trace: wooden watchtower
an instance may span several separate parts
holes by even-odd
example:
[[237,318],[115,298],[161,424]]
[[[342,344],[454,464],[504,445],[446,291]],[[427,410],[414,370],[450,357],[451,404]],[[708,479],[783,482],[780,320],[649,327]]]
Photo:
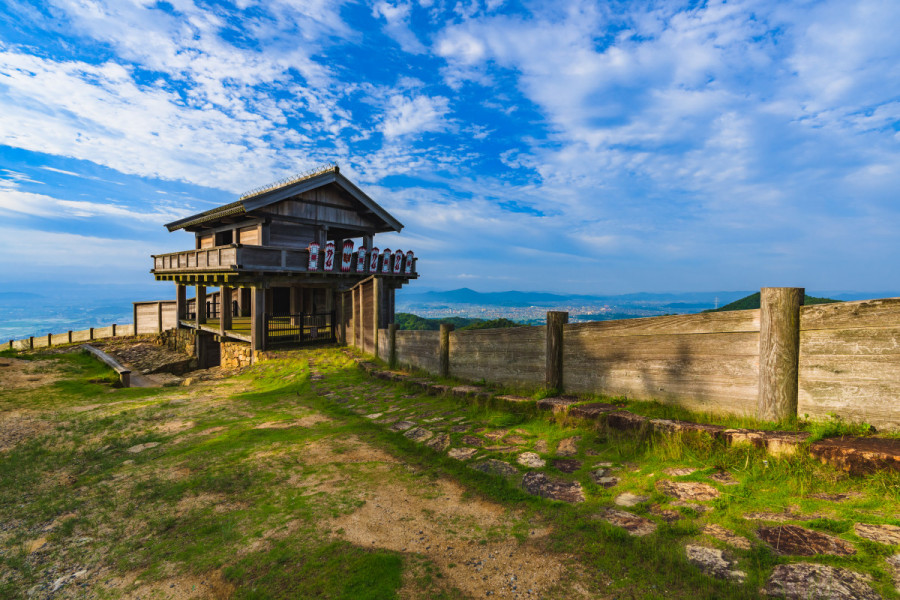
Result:
[[[153,256],[153,275],[157,279],[176,283],[176,306],[179,328],[192,328],[205,342],[240,341],[250,343],[253,350],[262,350],[279,344],[331,340],[367,347],[366,338],[394,321],[394,291],[418,276],[413,252],[375,248],[374,234],[400,231],[403,225],[339,172],[338,165],[331,165],[245,193],[240,200],[166,224],[169,231],[185,230],[195,233],[194,249]],[[195,299],[187,299],[186,286],[196,286]],[[204,366],[219,363],[212,357]]]

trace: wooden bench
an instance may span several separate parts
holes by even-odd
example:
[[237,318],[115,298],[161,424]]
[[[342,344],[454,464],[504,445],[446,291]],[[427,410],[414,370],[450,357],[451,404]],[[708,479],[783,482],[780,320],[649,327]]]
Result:
[[90,353],[95,357],[113,369],[119,374],[120,381],[123,387],[130,387],[131,379],[131,370],[122,365],[112,357],[100,350],[88,344],[84,344],[80,347]]

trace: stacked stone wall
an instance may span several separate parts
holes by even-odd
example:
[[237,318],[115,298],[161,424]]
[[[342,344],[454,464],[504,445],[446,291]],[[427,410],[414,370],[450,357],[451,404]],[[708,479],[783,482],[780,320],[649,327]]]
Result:
[[194,330],[177,328],[165,331],[158,336],[157,341],[159,345],[164,346],[171,350],[192,356],[196,356],[196,335]]
[[249,343],[241,342],[234,342],[226,341],[221,343],[221,366],[225,368],[238,368],[248,366],[253,364],[253,351]]

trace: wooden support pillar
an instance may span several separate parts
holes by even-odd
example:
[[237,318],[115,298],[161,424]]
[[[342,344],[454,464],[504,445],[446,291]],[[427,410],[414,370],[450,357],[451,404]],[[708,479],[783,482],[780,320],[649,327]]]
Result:
[[206,285],[196,284],[196,293],[195,297],[196,301],[196,310],[195,314],[196,320],[196,325],[199,326],[206,323]]
[[442,323],[440,325],[439,365],[439,374],[443,377],[449,377],[450,373],[450,332],[454,330],[454,324]]
[[251,292],[251,346],[253,350],[264,350],[266,338],[265,323],[265,302],[266,290],[262,288],[254,287]]
[[344,345],[346,344],[345,331],[344,291],[338,291],[336,299],[336,309],[334,315],[335,322],[331,323],[334,328],[336,340],[339,344]]
[[546,351],[545,386],[549,389],[562,391],[563,385],[563,327],[568,321],[568,312],[562,311],[548,311],[546,319]]
[[220,286],[220,335],[224,336],[226,335],[226,331],[232,328],[232,297],[233,295],[232,288],[225,286]]
[[186,286],[181,284],[176,284],[176,329],[181,325],[177,322],[186,318],[186,309],[187,305],[186,294]]
[[362,286],[357,286],[353,291],[353,316],[354,324],[353,331],[354,345],[358,348],[362,347],[361,330],[362,325],[361,304],[361,292]]
[[378,337],[379,329],[381,322],[382,292],[384,285],[383,279],[379,277],[375,277],[372,282],[373,308],[371,318],[373,338],[373,346],[372,353],[378,357],[378,346],[379,348]]
[[[157,304],[157,332],[162,334],[163,330],[163,302],[160,300]],[[134,334],[137,335],[136,323],[135,328]]]
[[389,362],[390,368],[395,368],[397,364],[396,338],[396,334],[398,326],[394,323],[390,323],[388,327],[389,353]]
[[757,419],[771,421],[793,421],[797,418],[800,326],[799,314],[805,292],[805,288],[761,288],[759,383],[757,407]]

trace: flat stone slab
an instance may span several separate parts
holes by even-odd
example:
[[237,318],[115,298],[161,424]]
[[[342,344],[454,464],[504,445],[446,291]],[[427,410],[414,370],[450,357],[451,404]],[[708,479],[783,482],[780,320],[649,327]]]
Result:
[[669,468],[663,470],[664,473],[670,476],[686,476],[691,474],[697,471],[698,469],[691,467],[675,467]]
[[513,403],[517,403],[534,402],[533,398],[521,396],[513,395],[501,395],[496,397],[497,399],[508,402]]
[[479,451],[474,448],[452,448],[447,451],[448,456],[457,460],[463,461],[471,458]]
[[506,462],[494,459],[487,459],[469,466],[473,469],[487,474],[505,477],[510,477],[517,474],[519,471],[513,466]]
[[467,425],[462,424],[464,425],[454,425],[449,428],[450,431],[456,433],[461,433],[467,431],[470,427]]
[[855,475],[865,475],[881,470],[889,470],[900,471],[900,439],[870,438],[831,438],[810,444],[810,454],[824,463],[829,464]]
[[431,439],[425,442],[426,446],[436,451],[442,451],[446,450],[449,446],[450,442],[450,438],[449,434],[443,433],[435,436]]
[[772,527],[760,527],[757,531],[757,536],[772,547],[778,554],[785,555],[812,556],[823,554],[841,556],[847,556],[856,554],[856,549],[848,542],[842,539],[794,525],[781,525]]
[[411,429],[410,429],[404,433],[404,437],[405,437],[415,442],[422,443],[431,438],[434,434],[430,431],[420,427],[416,427]]
[[624,529],[630,534],[634,536],[641,537],[653,533],[658,526],[652,521],[629,512],[615,509],[608,509],[598,515],[599,518],[614,526],[620,527]]
[[403,420],[396,423],[392,425],[389,429],[396,432],[405,431],[412,428],[416,426],[415,422]]
[[719,435],[730,445],[749,444],[766,450],[770,454],[774,456],[788,456],[794,454],[810,435],[808,432],[769,431],[761,430],[739,429],[726,429]]
[[571,407],[569,410],[569,415],[577,418],[597,420],[602,415],[620,409],[616,405],[598,402],[583,404]]
[[497,441],[501,439],[508,434],[508,430],[496,430],[494,431],[487,431],[481,432],[482,436],[492,441]]
[[469,446],[480,447],[484,446],[485,442],[482,438],[477,437],[468,435],[462,437],[462,442]]
[[522,484],[523,488],[529,493],[533,495],[555,500],[571,503],[576,503],[585,501],[583,489],[579,482],[547,477],[544,473],[530,472],[525,475]]
[[398,417],[393,417],[389,416],[383,418],[377,419],[373,421],[375,423],[384,425],[394,423],[398,421]]
[[733,569],[734,561],[727,558],[721,549],[707,547],[696,545],[686,545],[685,550],[688,561],[696,566],[703,572],[708,575],[721,579],[725,579],[742,582],[746,579],[746,572]]
[[377,419],[382,416],[383,413],[377,412],[378,413],[373,413],[366,415],[365,414],[365,418],[374,420]]
[[745,520],[767,521],[783,523],[790,521],[804,521],[813,520],[818,518],[822,518],[822,515],[813,514],[807,515],[790,511],[785,511],[780,513],[762,512],[753,512],[742,515]]
[[447,385],[443,384],[435,384],[431,383],[427,389],[427,393],[434,395],[441,395],[446,394],[451,392],[452,386]]
[[881,600],[881,596],[870,587],[868,577],[847,569],[809,563],[794,563],[796,564],[777,565],[762,590],[765,595],[794,600]]
[[553,466],[558,470],[562,472],[571,474],[578,470],[581,466],[581,461],[574,459],[555,459],[553,462]]
[[574,456],[578,452],[577,442],[581,440],[580,436],[574,436],[572,437],[563,439],[559,443],[556,450],[556,454],[560,456]]
[[548,445],[546,440],[540,439],[535,442],[534,447],[534,451],[540,453],[548,453]]
[[721,426],[703,424],[678,420],[662,419],[651,419],[649,422],[650,427],[657,432],[670,434],[677,433],[703,433],[715,437],[719,437],[726,428]]
[[659,491],[667,495],[672,496],[680,500],[696,502],[699,501],[708,501],[719,497],[720,493],[717,489],[708,484],[697,482],[678,482],[666,480],[661,480],[657,482],[656,486]]
[[609,488],[613,487],[619,483],[619,478],[614,476],[599,476],[595,477],[594,474],[596,472],[592,472],[591,477],[595,484],[605,488]]
[[641,430],[648,426],[648,418],[625,411],[614,411],[606,414],[606,422],[608,426],[614,429],[626,431],[637,430]]
[[456,386],[452,388],[452,394],[460,397],[464,397],[481,393],[485,392],[485,389],[480,387],[474,386],[463,385],[461,386]]
[[873,525],[873,524],[858,523],[854,525],[854,532],[860,537],[886,545],[900,545],[900,527],[888,524]]
[[895,584],[895,589],[900,593],[900,554],[896,554],[892,556],[887,558],[886,562],[892,571],[894,584]]
[[711,480],[721,485],[730,486],[734,485],[738,485],[739,483],[731,474],[725,471],[718,471],[707,476]]
[[570,406],[581,401],[574,397],[569,397],[561,396],[559,397],[554,397],[544,398],[537,401],[537,409],[551,411],[555,413],[559,413],[566,412]]
[[669,509],[664,509],[658,505],[654,505],[650,507],[650,511],[653,515],[657,516],[669,523],[679,520],[683,517],[680,512]]
[[516,460],[517,463],[528,468],[542,468],[546,465],[546,461],[540,457],[537,453],[531,452],[524,452],[519,455]]
[[748,539],[733,532],[717,524],[707,524],[702,528],[702,533],[710,536],[734,547],[746,550],[751,549],[751,544]]
[[680,500],[671,503],[672,506],[681,507],[689,509],[701,514],[711,511],[712,507],[694,502],[691,502]]
[[518,450],[518,447],[509,445],[491,445],[489,446],[484,446],[483,449],[487,451],[496,452],[513,452]]
[[520,446],[518,445],[524,445],[528,443],[528,440],[518,435],[507,435],[503,440],[504,443]]
[[649,497],[641,495],[637,495],[629,492],[624,492],[615,498],[614,503],[619,506],[628,507],[632,507],[638,504],[649,501]]
[[811,498],[835,502],[843,502],[853,498],[861,497],[862,494],[855,492],[848,492],[846,493],[822,493],[810,494],[809,497]]

